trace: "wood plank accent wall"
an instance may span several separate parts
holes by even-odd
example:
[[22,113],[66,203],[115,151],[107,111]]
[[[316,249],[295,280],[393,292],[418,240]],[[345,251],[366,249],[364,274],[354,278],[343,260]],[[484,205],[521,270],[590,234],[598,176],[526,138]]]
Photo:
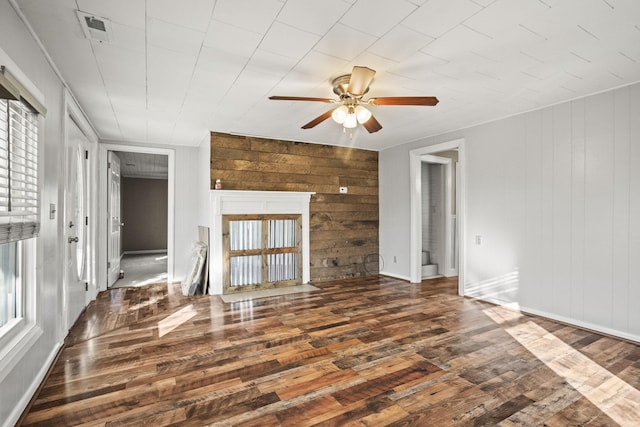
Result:
[[[274,140],[231,135],[211,132],[211,147],[210,176],[212,189],[216,179],[221,179],[224,190],[299,191],[317,192],[311,197],[310,210],[310,263],[311,281],[315,282],[378,274],[378,153],[373,151],[315,144]],[[348,186],[348,194],[339,194],[340,186]]]

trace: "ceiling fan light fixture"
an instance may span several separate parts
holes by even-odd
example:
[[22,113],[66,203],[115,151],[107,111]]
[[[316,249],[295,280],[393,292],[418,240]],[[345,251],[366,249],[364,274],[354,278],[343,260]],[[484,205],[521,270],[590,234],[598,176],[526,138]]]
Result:
[[360,123],[370,134],[380,131],[383,127],[364,105],[387,106],[435,106],[439,100],[433,96],[398,96],[376,97],[364,100],[363,96],[367,93],[375,75],[375,70],[362,66],[354,66],[351,74],[342,75],[332,79],[333,91],[340,99],[295,96],[268,96],[272,100],[299,101],[310,101],[340,104],[335,108],[330,109],[301,127],[304,129],[310,129],[323,122],[330,117],[337,123],[343,125],[343,130],[356,128]]
[[347,107],[343,105],[341,105],[334,110],[331,115],[333,120],[337,123],[342,124],[344,123],[349,111]]
[[348,114],[347,114],[343,124],[344,128],[351,129],[356,127],[358,123],[357,116],[353,107],[349,107],[348,110]]
[[371,118],[372,114],[370,111],[361,105],[359,105],[355,107],[355,112],[357,120],[360,124],[362,124],[366,122]]

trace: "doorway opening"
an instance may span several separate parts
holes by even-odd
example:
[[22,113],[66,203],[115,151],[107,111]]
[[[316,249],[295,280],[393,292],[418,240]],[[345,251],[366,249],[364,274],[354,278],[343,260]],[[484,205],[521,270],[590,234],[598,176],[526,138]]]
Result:
[[104,237],[102,276],[101,291],[111,287],[142,286],[153,283],[173,281],[174,226],[173,220],[174,192],[174,150],[167,149],[101,144],[101,175],[105,206],[101,232]]
[[464,182],[463,178],[464,140],[456,140],[451,142],[415,149],[410,152],[411,202],[410,277],[412,283],[419,283],[425,278],[444,276],[449,277],[458,276],[458,293],[464,296],[464,259],[463,255],[464,229]]
[[[136,287],[167,281],[167,241],[168,183],[168,156],[161,154],[128,152],[124,151],[109,151],[111,177],[117,168],[119,175],[119,184],[112,187],[119,189],[119,194],[110,195],[110,199],[119,204],[117,211],[110,214],[111,218],[120,218],[109,223],[116,226],[116,230],[110,230],[110,236],[117,236],[112,245],[120,261],[110,262],[108,286],[113,287]],[[111,246],[108,253],[112,253]]]
[[421,279],[444,276],[449,277],[457,275],[457,254],[454,248],[457,246],[455,229],[454,208],[451,201],[455,198],[455,182],[451,178],[457,162],[457,152],[452,150],[450,156],[454,158],[429,155],[421,156],[421,215],[422,219],[421,234]]

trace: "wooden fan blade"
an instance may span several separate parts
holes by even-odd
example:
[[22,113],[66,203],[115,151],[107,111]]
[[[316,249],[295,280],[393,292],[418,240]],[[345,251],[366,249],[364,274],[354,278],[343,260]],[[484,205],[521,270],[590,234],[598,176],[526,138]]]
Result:
[[284,96],[270,96],[269,99],[272,100],[279,100],[302,101],[306,101],[325,102],[329,103],[334,102],[336,102],[336,100],[329,98],[324,98],[306,97]]
[[373,78],[376,73],[376,71],[366,67],[354,66],[350,79],[348,89],[347,87],[347,92],[353,95],[358,96],[363,95],[366,91]]
[[333,109],[322,114],[303,126],[302,125],[302,129],[309,129],[314,127],[320,123],[331,117],[333,110]]
[[366,122],[362,124],[369,133],[373,133],[378,131],[382,128],[381,124],[377,121],[373,115]]
[[370,98],[367,102],[373,105],[400,105],[423,106],[434,106],[440,101],[435,97],[428,96],[426,97],[386,97]]

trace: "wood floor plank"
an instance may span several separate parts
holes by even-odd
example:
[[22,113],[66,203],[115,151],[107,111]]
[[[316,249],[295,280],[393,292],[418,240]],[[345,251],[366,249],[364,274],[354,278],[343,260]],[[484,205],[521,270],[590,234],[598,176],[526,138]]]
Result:
[[156,284],[141,288],[120,288],[101,293],[87,308],[67,336],[62,353],[22,421],[24,426],[200,426],[204,425],[273,426],[452,426],[497,425],[505,426],[638,425],[640,416],[640,346],[457,295],[457,278],[435,279],[415,285],[381,275],[318,284],[319,291],[226,304],[217,296],[183,297],[177,284]]

